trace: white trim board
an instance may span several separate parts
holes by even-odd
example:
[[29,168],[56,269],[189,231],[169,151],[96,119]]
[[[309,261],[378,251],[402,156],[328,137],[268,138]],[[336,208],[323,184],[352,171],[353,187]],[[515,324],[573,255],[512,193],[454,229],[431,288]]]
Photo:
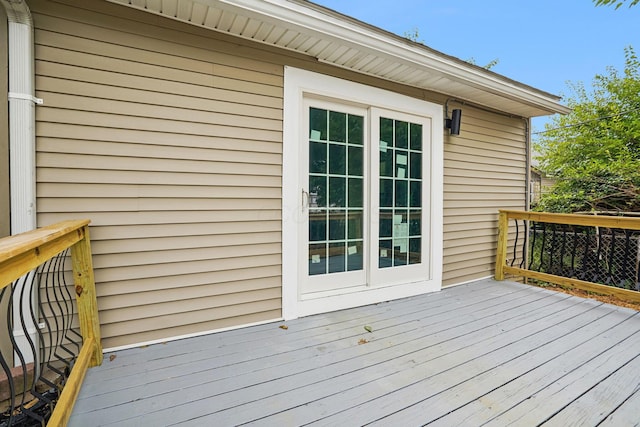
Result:
[[[443,130],[443,106],[381,89],[292,67],[285,67],[284,92],[282,219],[282,278],[283,282],[282,299],[283,318],[287,320],[307,315],[353,307],[440,290],[442,278],[443,234]],[[322,97],[344,103],[396,111],[429,118],[432,122],[430,138],[430,170],[431,194],[430,217],[431,221],[430,248],[430,276],[423,281],[363,289],[354,287],[354,292],[337,295],[329,293],[325,296],[318,294],[301,296],[299,284],[299,261],[300,221],[304,220],[301,206],[300,169],[299,164],[300,150],[304,145],[300,143],[302,133],[300,116],[304,103],[305,96]]]

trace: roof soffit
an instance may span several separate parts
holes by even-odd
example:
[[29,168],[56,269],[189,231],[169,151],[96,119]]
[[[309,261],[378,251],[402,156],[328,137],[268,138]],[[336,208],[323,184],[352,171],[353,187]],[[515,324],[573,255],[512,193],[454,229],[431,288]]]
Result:
[[322,62],[360,73],[443,94],[447,96],[518,116],[530,117],[559,113],[566,113],[570,110],[558,102],[560,98],[455,58],[317,5],[301,0],[106,0],[246,39],[290,50],[311,56]]

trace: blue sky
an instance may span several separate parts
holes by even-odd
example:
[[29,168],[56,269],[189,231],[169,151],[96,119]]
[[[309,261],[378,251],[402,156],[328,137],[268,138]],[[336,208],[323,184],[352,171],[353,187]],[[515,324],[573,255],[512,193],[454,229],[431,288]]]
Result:
[[[640,5],[630,8],[623,6],[616,10],[612,7],[595,7],[591,0],[465,0],[449,1],[413,0],[313,0],[317,3],[399,35],[417,29],[421,40],[427,45],[444,53],[466,60],[474,58],[478,65],[484,65],[497,58],[499,62],[492,71],[553,94],[566,96],[571,94],[567,81],[584,83],[588,88],[595,74],[605,74],[609,65],[621,71],[624,65],[624,47],[632,45],[640,56]],[[533,119],[534,131],[543,130],[546,119]]]

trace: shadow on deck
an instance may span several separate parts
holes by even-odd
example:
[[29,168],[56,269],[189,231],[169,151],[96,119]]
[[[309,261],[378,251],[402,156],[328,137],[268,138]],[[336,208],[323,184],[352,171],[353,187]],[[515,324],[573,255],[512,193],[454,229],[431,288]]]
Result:
[[150,426],[169,425],[228,426],[241,424],[287,426],[308,424],[338,426],[373,424],[384,425],[510,425],[638,425],[640,410],[640,314],[635,311],[526,285],[488,280],[446,289],[437,293],[289,321],[287,330],[279,328],[280,322],[106,354],[103,365],[88,371],[69,426],[114,425]]

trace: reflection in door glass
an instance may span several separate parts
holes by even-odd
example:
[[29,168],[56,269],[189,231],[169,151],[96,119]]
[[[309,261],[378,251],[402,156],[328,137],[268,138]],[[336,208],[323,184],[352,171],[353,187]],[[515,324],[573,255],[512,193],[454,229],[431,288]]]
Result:
[[422,256],[421,249],[422,231],[421,227],[423,210],[422,201],[422,125],[386,118],[380,118],[380,139],[379,144],[380,160],[379,199],[380,203],[379,220],[378,267],[383,268],[421,263]]
[[364,208],[364,168],[363,133],[364,117],[336,111],[332,111],[316,108],[309,108],[309,175],[308,180],[309,238],[308,257],[309,275],[317,275],[359,270],[363,269],[364,226],[363,222]]

